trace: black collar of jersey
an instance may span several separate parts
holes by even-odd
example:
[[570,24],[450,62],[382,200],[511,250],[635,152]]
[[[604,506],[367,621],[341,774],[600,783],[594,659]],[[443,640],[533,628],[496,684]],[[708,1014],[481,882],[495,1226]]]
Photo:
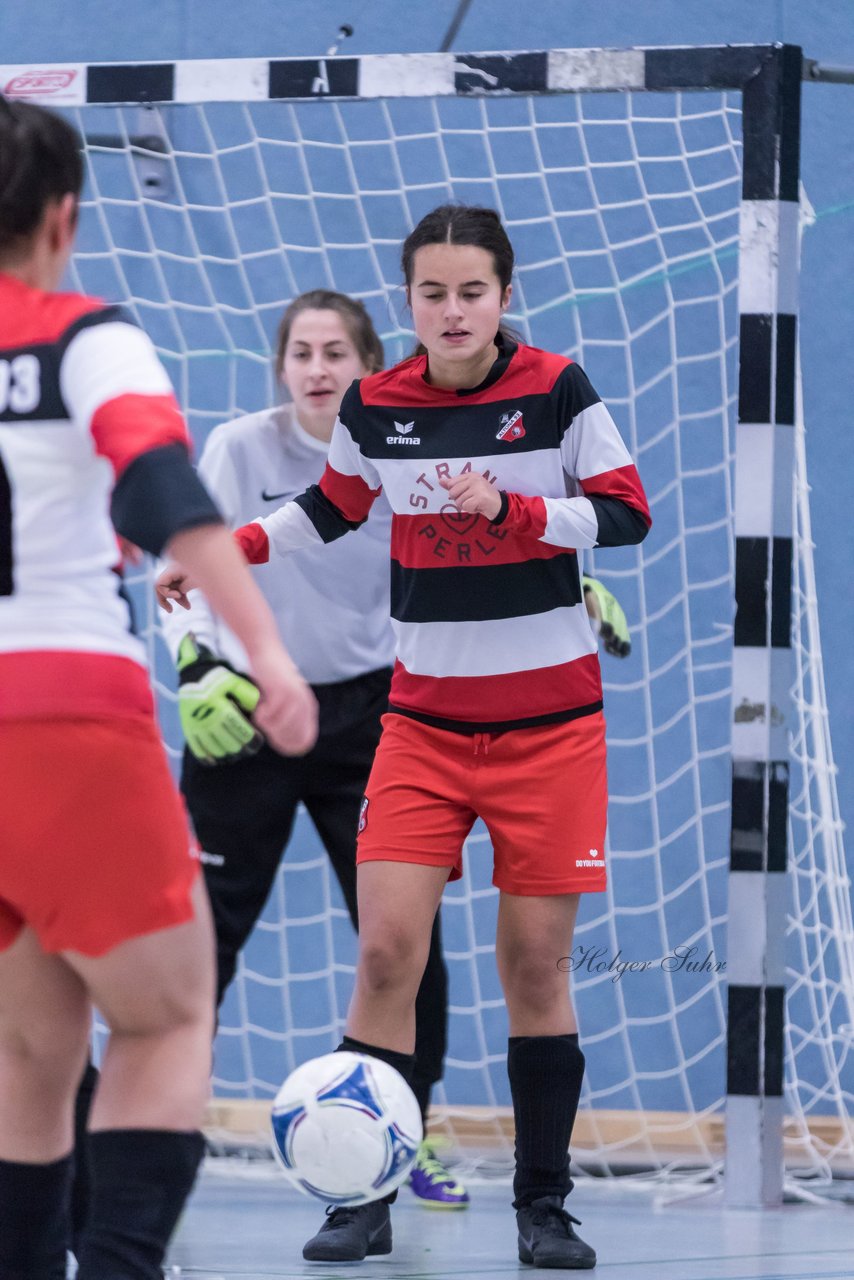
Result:
[[[517,349],[518,344],[499,329],[494,341],[498,350],[498,354],[484,379],[477,386],[455,389],[454,394],[459,397],[471,396],[479,393],[491,386],[503,375]],[[424,355],[424,366],[421,376],[427,386],[433,387],[427,380],[428,357]],[[447,394],[451,389],[439,388],[432,388],[438,391],[445,390]]]

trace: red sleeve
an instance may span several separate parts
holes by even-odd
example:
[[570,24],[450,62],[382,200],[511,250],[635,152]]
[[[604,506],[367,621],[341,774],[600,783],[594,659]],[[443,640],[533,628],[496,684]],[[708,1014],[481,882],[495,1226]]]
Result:
[[514,492],[506,492],[507,512],[504,519],[495,522],[517,534],[528,535],[539,540],[545,532],[547,521],[545,502],[541,496],[522,495]]
[[347,521],[359,524],[366,520],[373,503],[381,491],[380,487],[374,491],[360,475],[345,475],[327,463],[319,484],[320,491],[334,505]]
[[647,526],[651,527],[651,518],[645,493],[636,468],[633,463],[613,470],[582,479],[580,483],[585,495],[590,498],[613,498],[619,500],[640,513]]
[[158,396],[151,395],[126,394],[106,402],[97,409],[92,417],[90,430],[98,453],[111,461],[117,480],[130,463],[145,452],[171,444],[183,444],[190,452],[191,443],[185,422],[173,394]]
[[253,522],[234,530],[233,536],[237,544],[250,564],[258,564],[270,562],[270,548],[268,536],[260,524]]

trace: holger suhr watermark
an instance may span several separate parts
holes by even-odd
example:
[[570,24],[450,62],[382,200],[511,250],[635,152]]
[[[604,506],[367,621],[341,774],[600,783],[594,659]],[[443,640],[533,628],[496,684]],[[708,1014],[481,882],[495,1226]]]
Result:
[[558,961],[558,968],[565,972],[595,975],[608,974],[613,982],[619,981],[627,974],[642,973],[657,969],[667,973],[721,974],[726,972],[726,961],[717,960],[712,950],[705,951],[695,945],[681,945],[674,948],[666,955],[653,959],[625,960],[620,949],[613,956],[607,947],[578,944],[574,947],[572,953]]

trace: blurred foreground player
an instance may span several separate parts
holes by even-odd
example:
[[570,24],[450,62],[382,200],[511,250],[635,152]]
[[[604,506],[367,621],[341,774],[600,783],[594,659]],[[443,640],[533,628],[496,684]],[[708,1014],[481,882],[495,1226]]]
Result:
[[64,121],[37,107],[0,101],[0,776],[4,781],[0,825],[0,1274],[7,1280],[59,1280],[65,1276],[74,1094],[85,1063],[93,1002],[112,1030],[91,1117],[92,1205],[78,1253],[80,1280],[158,1279],[166,1247],[203,1153],[200,1125],[207,1093],[214,1003],[213,939],[208,909],[181,806],[157,734],[142,645],[133,635],[116,565],[116,533],[154,554],[167,550],[194,566],[208,596],[242,641],[261,694],[255,723],[277,749],[298,754],[310,749],[316,733],[316,704],[278,638],[274,621],[189,462],[187,430],[150,342],[116,310],[57,289],[73,245],[82,175],[78,138]]

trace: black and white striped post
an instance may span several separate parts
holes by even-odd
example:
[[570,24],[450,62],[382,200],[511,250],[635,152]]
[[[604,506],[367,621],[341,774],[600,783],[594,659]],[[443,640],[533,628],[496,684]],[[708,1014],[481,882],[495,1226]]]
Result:
[[744,148],[739,286],[740,333],[738,422],[736,431],[735,568],[736,615],[734,637],[732,815],[727,958],[728,988],[726,1147],[725,1202],[735,1206],[779,1205],[783,1192],[783,1093],[787,887],[788,730],[791,677],[791,607],[797,290],[799,254],[799,122],[802,57],[797,47],[778,48],[744,88],[743,123]]

